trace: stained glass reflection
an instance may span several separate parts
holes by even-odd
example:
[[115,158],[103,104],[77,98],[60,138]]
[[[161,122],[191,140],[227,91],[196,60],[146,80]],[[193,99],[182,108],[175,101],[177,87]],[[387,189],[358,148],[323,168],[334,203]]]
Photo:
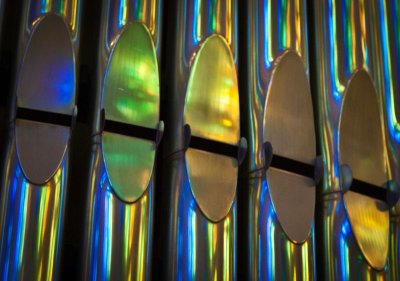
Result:
[[237,144],[239,137],[239,99],[235,65],[229,47],[224,39],[218,35],[211,35],[204,43],[200,49],[193,64],[187,90],[185,113],[185,122],[191,125],[192,134],[198,136],[232,144]]
[[131,124],[154,128],[159,120],[159,82],[158,67],[155,50],[152,39],[147,28],[142,23],[131,23],[126,26],[120,36],[112,52],[105,78],[105,85],[103,91],[103,101],[107,119],[121,122]]
[[153,164],[155,159],[155,150],[152,142],[135,138],[104,132],[103,135],[103,152],[108,175],[110,177],[110,181],[115,191],[122,200],[132,202],[141,196],[141,195],[147,187],[152,173]]

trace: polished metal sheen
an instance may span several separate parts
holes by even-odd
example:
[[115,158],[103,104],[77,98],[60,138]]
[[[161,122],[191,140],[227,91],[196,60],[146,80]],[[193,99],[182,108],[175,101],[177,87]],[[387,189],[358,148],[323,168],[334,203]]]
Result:
[[217,35],[213,35],[205,40],[198,52],[193,63],[191,73],[189,78],[184,116],[185,123],[190,124],[192,134],[196,136],[236,145],[239,141],[240,135],[239,102],[237,75],[233,58],[226,40],[221,36]]
[[236,251],[237,239],[236,210],[237,160],[222,155],[199,151],[184,147],[188,140],[184,130],[184,124],[190,125],[192,135],[237,146],[239,139],[239,99],[237,85],[237,63],[238,53],[237,46],[238,8],[236,0],[206,1],[178,0],[174,9],[174,16],[170,17],[172,24],[166,36],[170,36],[172,40],[167,40],[170,53],[164,60],[169,69],[164,78],[166,83],[162,117],[165,122],[165,131],[163,143],[163,161],[162,208],[159,229],[165,233],[157,248],[158,272],[160,279],[177,280],[235,280],[237,276],[237,256]]
[[[205,40],[195,58],[189,79],[184,116],[185,123],[190,124],[192,135],[236,145],[239,141],[240,136],[239,105],[239,97],[235,65],[228,45],[223,37],[218,35],[212,35]],[[226,216],[231,208],[235,197],[238,167],[235,159],[196,150],[189,149],[186,154],[189,179],[196,201],[206,217],[215,222],[220,220]]]
[[81,0],[56,0],[52,1],[26,0],[21,2],[21,17],[17,56],[17,71],[15,90],[13,94],[7,144],[5,165],[1,176],[0,231],[1,235],[0,246],[0,275],[2,280],[55,280],[59,278],[62,237],[69,170],[69,141],[71,128],[19,119],[15,120],[18,106],[32,110],[63,114],[71,117],[72,121],[75,104],[77,54],[79,47]]
[[217,155],[203,151],[189,148],[186,153],[186,160],[189,177],[189,180],[193,194],[199,207],[207,218],[212,221],[217,222],[224,218],[229,213],[236,195],[236,187],[238,167],[234,159],[225,156]]
[[[75,104],[75,58],[72,39],[68,27],[62,18],[54,13],[39,18],[36,22],[29,41],[20,70],[17,93],[17,105],[26,108],[70,115],[72,120],[73,109]],[[70,136],[70,128],[57,125],[42,124],[37,122],[30,122],[22,120],[16,120],[16,148],[23,172],[29,181],[36,184],[44,184],[51,178],[59,167],[66,151]]]
[[103,0],[99,5],[103,5],[98,45],[97,84],[92,123],[92,146],[91,163],[87,185],[88,193],[86,218],[83,279],[88,280],[150,280],[152,271],[151,252],[153,241],[154,191],[155,174],[153,167],[155,162],[156,148],[155,141],[147,140],[131,137],[129,131],[122,135],[103,130],[102,108],[105,110],[105,119],[126,124],[155,129],[159,119],[159,65],[161,49],[161,15],[163,1],[144,0],[146,1]]
[[[106,119],[155,129],[159,119],[159,85],[158,64],[154,44],[148,28],[142,23],[133,22],[126,25],[115,40],[104,79],[103,102]],[[120,198],[127,202],[133,202],[141,196],[149,184],[155,159],[155,148],[154,143],[147,141],[105,132],[103,136],[103,143],[102,147],[107,173],[113,189]]]
[[[376,90],[367,72],[360,70],[350,80],[344,97],[339,126],[339,141],[340,163],[349,165],[355,178],[381,187],[388,180],[387,161],[384,135]],[[358,244],[369,264],[378,270],[383,270],[387,261],[389,236],[389,212],[383,202],[350,191],[344,195],[345,205],[352,229]]]
[[[312,102],[309,83],[305,67],[300,57],[294,52],[287,52],[277,60],[277,64],[273,72],[267,96],[264,125],[264,140],[271,143],[274,154],[309,164],[313,164],[316,157],[316,143]],[[315,197],[315,187],[314,180],[275,169],[268,169],[267,174],[267,181],[276,214],[283,229],[290,239],[296,243],[304,242],[309,236],[314,219]]]
[[[238,269],[245,280],[314,280],[316,276],[315,235],[313,224],[313,213],[315,198],[315,190],[311,179],[270,168],[265,174],[266,162],[264,151],[264,143],[270,140],[275,154],[309,164],[313,163],[315,156],[315,138],[313,113],[309,83],[309,74],[307,12],[306,1],[285,1],[251,0],[246,3],[248,12],[246,29],[248,35],[241,50],[246,54],[246,72],[242,82],[247,86],[246,91],[240,93],[245,97],[248,114],[245,118],[248,143],[249,145],[246,170],[247,174],[245,186],[239,186],[243,191],[238,199],[239,210],[243,213],[238,222],[241,226],[239,236],[241,252],[239,264],[244,265]],[[298,195],[298,202],[293,203]]]
[[398,123],[394,117],[393,104],[393,87],[396,82],[390,65],[398,65],[390,56],[392,46],[389,40],[389,25],[396,26],[395,22],[389,23],[396,1],[325,1],[312,1],[314,25],[315,74],[320,146],[325,168],[323,180],[320,189],[321,199],[317,206],[318,219],[316,223],[319,239],[320,262],[319,279],[328,280],[398,280],[399,235],[395,233],[388,233],[388,223],[392,231],[397,231],[396,220],[398,206],[390,209],[391,218],[389,223],[387,211],[383,212],[382,203],[351,192],[344,194],[342,183],[343,176],[341,165],[349,163],[354,177],[380,186],[388,179],[399,180],[398,158],[399,152]]

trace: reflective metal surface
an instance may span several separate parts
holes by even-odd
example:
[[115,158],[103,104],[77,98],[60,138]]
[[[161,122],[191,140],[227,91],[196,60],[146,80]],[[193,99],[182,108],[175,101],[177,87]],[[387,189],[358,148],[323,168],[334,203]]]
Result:
[[[67,26],[61,17],[53,13],[37,20],[34,26],[32,33],[19,73],[17,96],[17,104],[21,107],[72,115],[75,99],[75,62],[73,46]],[[21,121],[16,122],[16,132],[17,150],[22,169],[29,181],[38,184],[43,184],[51,178],[60,165],[67,147],[70,132],[69,128],[58,126],[53,126],[37,123]]]
[[[246,106],[249,110],[246,122],[248,143],[249,145],[246,170],[247,186],[242,188],[243,192],[238,204],[240,210],[244,213],[240,222],[242,228],[240,237],[244,237],[241,253],[244,257],[238,256],[244,266],[240,269],[242,278],[250,280],[312,280],[316,279],[314,233],[312,203],[315,198],[315,191],[311,191],[307,180],[297,178],[279,177],[275,183],[272,175],[270,183],[265,174],[265,164],[263,144],[271,138],[274,153],[311,163],[315,156],[315,141],[313,137],[313,120],[311,100],[308,83],[309,77],[307,18],[306,1],[282,1],[252,0],[247,2],[247,31],[248,35],[242,48],[246,57],[246,91]],[[309,196],[302,195],[299,200],[306,205],[296,205],[296,210],[288,209],[290,199],[303,190],[310,190]],[[303,209],[301,214],[307,217],[300,229],[296,228],[293,220],[300,221],[297,207]],[[282,202],[279,193],[289,198]],[[288,184],[292,180],[296,180],[296,185]],[[302,129],[309,131],[302,136]],[[286,124],[290,129],[284,131]],[[289,188],[291,192],[284,192]]]
[[237,80],[237,75],[233,59],[229,47],[224,38],[218,35],[212,35],[205,40],[198,52],[193,63],[187,89],[184,117],[185,122],[191,126],[191,131],[193,135],[236,145],[240,137],[239,106],[239,100]]
[[313,164],[316,156],[316,145],[312,102],[309,83],[305,67],[301,58],[294,52],[290,51],[278,58],[272,76],[269,86],[266,103],[264,124],[264,141],[269,141],[272,145],[274,154],[297,160],[304,163]]
[[[400,60],[397,59],[400,53],[400,3],[396,1],[387,0],[382,3],[378,19],[380,22],[381,33],[379,34],[381,43],[380,48],[383,60],[390,63],[383,63],[381,70],[381,78],[384,85],[385,93],[384,103],[386,111],[387,121],[387,126],[389,133],[389,144],[388,154],[391,165],[391,176],[399,182],[400,176],[399,162],[400,150],[400,126],[399,122],[400,118],[400,102],[398,93],[400,92],[400,79],[395,79],[396,76],[399,77],[400,71]],[[390,210],[390,234],[389,251],[390,275],[392,280],[400,280],[400,201],[395,207]]]
[[[67,143],[70,128],[55,128],[50,125],[36,124],[27,128],[28,121],[15,120],[18,95],[18,105],[33,109],[72,114],[75,98],[75,57],[78,49],[80,2],[76,0],[58,1],[45,1],[33,0],[23,2],[23,7],[17,59],[19,70],[13,96],[7,147],[6,166],[1,176],[0,215],[1,246],[0,251],[1,279],[6,280],[50,280],[58,278],[60,259],[60,250],[68,169],[69,149]],[[49,147],[39,155],[40,150],[35,152],[33,150],[42,148],[47,143]],[[47,153],[55,148],[58,154],[53,158]],[[25,169],[28,165],[32,168],[32,176]],[[39,135],[39,131],[46,133],[47,137]],[[40,185],[32,184],[31,181],[39,182]],[[32,163],[36,160],[45,162]],[[24,161],[32,162],[27,165]],[[57,141],[54,147],[53,141]]]
[[237,173],[238,169],[232,158],[218,155],[203,151],[189,148],[186,153],[186,161],[190,185],[197,204],[207,218],[215,222],[218,222],[226,216],[231,208],[236,194]]
[[286,234],[292,242],[297,243],[303,242],[309,237],[311,229],[313,225],[314,217],[315,195],[315,184],[313,179],[281,170],[270,167],[267,172],[267,179],[274,209],[279,222]]
[[306,3],[302,1],[283,1],[253,0],[248,2],[247,6],[249,11],[248,20],[249,38],[246,39],[249,45],[247,55],[248,71],[247,76],[249,92],[248,102],[250,102],[251,110],[249,118],[247,123],[250,129],[249,140],[249,152],[251,152],[251,157],[247,157],[251,170],[255,170],[264,165],[263,153],[261,153],[264,140],[264,130],[265,104],[269,87],[274,70],[278,63],[278,58],[289,50],[293,51],[299,55],[304,64],[304,69],[308,77],[308,52],[306,8]]
[[55,14],[49,14],[39,19],[35,22],[19,73],[17,96],[18,100],[18,106],[28,108],[71,115],[75,104],[75,59],[73,45],[68,28],[62,17]]
[[[154,97],[159,95],[159,79],[157,71],[160,57],[161,29],[160,25],[162,1],[158,0],[137,0],[131,1],[119,0],[115,1],[103,0],[101,3],[103,11],[99,39],[99,54],[97,78],[101,83],[97,89],[98,94],[95,103],[95,111],[92,117],[94,125],[93,132],[96,133],[102,130],[101,125],[100,111],[103,106],[107,112],[106,119],[117,120],[125,123],[146,126],[154,128],[158,121],[158,107],[159,101]],[[142,71],[146,72],[148,76],[143,80]],[[120,90],[125,93],[129,91],[130,95],[126,98]],[[136,94],[138,99],[130,99]],[[154,52],[156,52],[156,61],[154,61]],[[139,67],[145,63],[147,67]],[[131,71],[125,71],[129,66]],[[138,52],[144,53],[139,57]],[[109,98],[110,104],[106,102]],[[130,107],[135,104],[135,108]]]
[[69,139],[70,131],[69,127],[60,126],[24,120],[16,120],[16,143],[17,153],[21,168],[25,177],[27,178],[29,182],[37,184],[44,184],[51,178],[58,169],[64,157]]
[[[323,197],[320,208],[318,208],[322,215],[323,220],[320,226],[321,232],[323,235],[322,241],[325,246],[323,253],[319,258],[320,264],[323,271],[325,280],[396,280],[390,278],[388,267],[381,271],[377,271],[366,262],[361,252],[352,230],[347,213],[344,207],[344,201],[340,193],[332,193]],[[371,233],[372,236],[379,233]],[[324,263],[327,261],[332,261],[329,263]]]
[[382,211],[385,207],[384,203],[350,191],[344,195],[345,207],[349,218],[351,229],[361,250],[369,264],[374,268],[378,270],[384,269],[388,256],[389,232],[389,211]]
[[[103,100],[103,105],[105,109],[106,119],[131,124],[155,128],[159,118],[159,81],[157,57],[151,35],[144,24],[137,22],[133,22],[125,26],[117,38],[111,53],[104,81]],[[114,190],[122,200],[132,202],[139,198],[148,186],[156,153],[152,147],[152,143],[139,140],[130,140],[126,137],[105,133],[103,137],[103,151],[107,172]]]
[[144,24],[137,22],[127,24],[121,31],[121,33],[115,40],[114,46],[108,64],[106,75],[104,79],[103,102],[107,119],[121,122],[155,128],[159,120],[159,81],[158,66],[156,52],[151,35],[148,29]]
[[165,245],[167,246],[168,255],[164,256],[163,264],[168,266],[160,276],[173,280],[236,280],[236,230],[236,203],[234,202],[228,214],[221,220],[217,222],[213,222],[208,219],[199,208],[193,195],[189,180],[189,176],[185,168],[186,163],[180,159],[170,162],[173,168],[175,175],[174,180],[177,187],[176,192],[179,196],[179,200],[175,202],[174,208],[168,212],[175,213],[177,217],[170,221],[170,227],[175,231],[169,231]]
[[257,174],[249,179],[250,205],[250,218],[252,219],[249,223],[248,228],[244,227],[243,231],[249,232],[249,239],[251,239],[251,248],[245,247],[248,253],[249,272],[245,275],[247,279],[252,280],[316,280],[315,260],[314,227],[311,228],[310,234],[306,241],[298,244],[291,241],[284,233],[284,231],[277,217],[273,206],[267,181],[261,174]]
[[352,169],[353,177],[378,186],[382,186],[387,180],[387,162],[385,143],[377,99],[377,95],[371,80],[365,71],[357,71],[349,82],[343,102],[339,124],[339,156],[341,164],[348,164]]
[[[194,59],[188,83],[184,113],[184,122],[190,125],[191,133],[196,136],[236,145],[240,138],[239,105],[239,99],[235,65],[228,45],[223,37],[218,35],[212,35],[204,41]],[[189,176],[189,180],[197,203],[207,218],[213,221],[218,221],[226,216],[232,205],[236,192],[237,168],[234,163],[234,159],[196,150],[189,149],[186,153]]]
[[99,45],[96,97],[92,119],[92,155],[89,180],[88,185],[83,278],[93,280],[131,280],[151,280],[151,258],[153,223],[154,178],[153,167],[156,153],[153,142],[107,132],[99,133],[102,129],[101,111],[104,105],[106,119],[146,127],[155,128],[159,120],[159,86],[158,67],[160,58],[161,20],[162,1],[122,1],[105,0],[101,2],[102,12]]
[[[170,280],[236,280],[236,200],[231,198],[235,194],[236,184],[231,185],[226,191],[224,186],[217,186],[216,182],[223,178],[235,182],[237,177],[236,170],[226,157],[219,155],[213,155],[205,160],[197,161],[189,148],[185,159],[184,147],[185,141],[183,127],[186,122],[193,128],[192,134],[198,136],[235,144],[239,141],[239,116],[236,80],[237,54],[237,0],[211,1],[177,0],[170,19],[174,21],[167,36],[171,37],[168,47],[171,52],[164,62],[171,68],[165,75],[166,82],[165,97],[161,105],[165,113],[162,117],[165,122],[165,131],[163,145],[163,177],[161,217],[156,228],[167,233],[166,239],[160,243],[161,255],[155,257],[158,278]],[[213,187],[213,195],[220,190],[219,196],[222,202],[214,214],[210,210],[211,204],[215,205],[216,199],[201,199],[201,193]],[[211,186],[202,185],[207,180],[214,182]],[[201,110],[207,110],[208,115],[201,114]],[[216,166],[221,161],[225,167]],[[200,186],[195,181],[200,181]]]
[[391,280],[395,280],[400,278],[400,267],[398,266],[400,263],[400,251],[398,250],[400,246],[400,204],[397,205],[392,211],[390,215],[390,222],[389,231],[390,235],[389,242],[389,254],[390,272]]
[[6,175],[2,184],[0,220],[1,233],[0,256],[0,275],[2,280],[24,280],[28,279],[43,280],[49,280],[56,279],[58,274],[59,257],[64,206],[66,189],[67,170],[68,157],[64,157],[61,165],[53,176],[46,184],[39,186],[29,183],[25,177],[16,156],[15,142],[11,143],[5,171]]
[[[400,12],[399,14],[400,5],[399,1],[387,0],[375,5],[376,19],[379,23],[377,27],[379,34],[375,34],[379,55],[382,59],[381,63],[377,65],[378,69],[381,86],[384,90],[384,102],[387,118],[387,126],[390,137],[395,144],[398,152],[400,140],[400,99],[398,93],[400,89],[400,81],[399,77],[400,69],[400,62],[398,58],[400,51],[400,30],[399,26],[400,20]],[[398,159],[397,158],[394,164],[399,165]],[[399,179],[398,174],[396,179]],[[393,155],[400,155],[398,153]]]
[[[310,89],[307,74],[301,59],[295,52],[287,52],[281,57],[277,59],[277,64],[273,72],[267,95],[264,125],[264,139],[272,144],[274,154],[305,163],[313,164],[316,157],[316,146],[313,111]],[[314,218],[315,194],[315,186],[313,180],[272,169],[268,171],[267,178],[276,214],[285,232],[292,241],[299,243],[305,241],[309,235]]]
[[[170,109],[168,113],[161,119],[165,120],[166,128],[164,141],[165,145],[163,150],[164,155],[168,155],[183,148],[184,144],[183,132],[184,118],[183,114],[190,76],[194,61],[200,51],[200,46],[206,42],[206,39],[217,34],[222,37],[229,47],[235,66],[237,65],[238,56],[237,43],[237,16],[238,12],[237,7],[236,0],[228,0],[207,2],[195,0],[178,0],[176,3],[177,9],[175,10],[176,14],[170,36],[177,37],[175,41],[170,48],[172,51],[166,60],[166,64],[171,67],[168,76],[168,91],[170,96],[166,97],[165,107]],[[230,73],[231,65],[226,65],[223,77],[229,80],[233,79]],[[226,56],[223,60],[230,63],[230,60]],[[223,51],[224,47],[219,46],[220,52],[228,52]],[[200,93],[196,99],[205,95],[205,93]],[[211,75],[206,79],[215,79]],[[203,63],[210,63],[206,59]],[[231,89],[232,85],[226,85]],[[218,39],[214,38],[213,41]]]
[[[85,230],[84,279],[109,280],[231,280],[400,280],[400,203],[385,212],[382,203],[352,192],[343,193],[341,164],[350,163],[355,177],[380,185],[389,178],[399,181],[400,115],[400,2],[396,0],[367,1],[335,0],[278,0],[219,1],[177,0],[162,5],[158,0],[101,0],[96,4],[103,7],[100,37],[93,36],[98,42],[98,66],[99,73],[88,79],[98,86],[92,121],[92,154],[90,176],[90,182],[81,189],[88,192]],[[69,170],[69,128],[47,125],[36,128],[37,123],[13,118],[11,117],[5,170],[0,177],[0,280],[57,279],[64,208]],[[297,109],[311,107],[307,85],[310,77],[313,87],[319,150],[323,155],[325,175],[318,191],[315,227],[313,221],[315,193],[312,180],[271,168],[266,172],[263,145],[268,140],[272,142],[277,154],[311,163],[315,154],[315,139],[310,116],[304,117]],[[46,13],[65,21],[73,55],[78,52],[79,0],[24,0],[23,20],[20,45],[20,64],[37,24]],[[228,68],[232,82],[240,71],[241,131],[249,139],[249,150],[241,184],[236,187],[238,169],[230,158],[185,147],[183,124],[190,123],[194,135],[236,145],[239,132],[238,108],[225,105],[237,99],[237,84],[216,85]],[[161,113],[166,120],[166,136],[163,140],[159,166],[154,164],[156,153],[152,142],[101,131],[100,110],[105,107],[107,119],[154,128],[159,118],[159,81],[162,85]],[[283,74],[288,81],[274,82],[286,54],[293,55],[293,62]],[[58,105],[53,108],[34,99],[25,106],[50,111],[60,112]],[[309,75],[308,42],[316,42],[310,53],[314,61]],[[355,73],[371,77],[355,85]],[[155,68],[142,76],[141,63]],[[308,94],[306,98],[287,97],[291,92]],[[294,72],[297,66],[302,77],[301,86]],[[272,90],[277,84],[283,89],[275,96]],[[155,186],[156,166],[165,174],[159,175]],[[28,176],[23,166],[30,166],[33,174]],[[223,68],[217,61],[224,57],[227,62]],[[244,42],[238,54],[237,46],[239,41]],[[223,97],[224,90],[236,93]],[[161,40],[168,50],[161,52]],[[57,68],[49,74],[59,76]],[[370,102],[372,92],[377,104]],[[49,160],[48,152],[57,157]],[[51,147],[59,144],[54,154]],[[238,253],[237,246],[246,249]]]
[[[349,219],[345,211],[343,198],[339,194],[331,195],[340,192],[340,163],[343,152],[339,153],[339,119],[349,81],[356,72],[361,69],[368,73],[376,90],[376,97],[379,108],[386,108],[386,113],[378,118],[383,119],[385,135],[382,145],[387,147],[388,155],[387,176],[398,180],[398,154],[397,122],[393,114],[393,75],[389,60],[390,50],[388,42],[388,15],[394,2],[388,1],[369,2],[365,1],[326,1],[313,1],[313,10],[315,41],[315,54],[317,101],[317,105],[320,123],[320,143],[325,166],[325,173],[321,190],[322,199],[317,212],[323,214],[317,223],[317,227],[323,238],[320,243],[321,257],[321,269],[319,278],[326,280],[378,279],[385,280],[390,278],[391,266],[388,262],[382,270],[376,270],[368,262],[355,238],[354,222]],[[371,212],[369,207],[362,212],[364,224],[373,225],[375,215],[366,214]],[[369,175],[375,174],[377,169],[371,166],[364,172],[366,180],[370,180]],[[364,92],[361,101],[357,103],[357,110],[363,107]],[[357,141],[364,143],[370,140],[372,133],[366,139]],[[364,144],[359,143],[358,149],[362,148]]]
[[148,141],[125,136],[111,133],[104,132],[102,150],[104,156],[106,171],[109,178],[110,184],[115,192],[123,201],[132,202],[136,200],[141,196],[148,186],[152,173],[155,157],[154,143]]
[[[80,27],[79,23],[81,16],[81,2],[78,0],[51,0],[47,1],[39,0],[24,0],[23,3],[22,23],[21,25],[22,31],[20,34],[20,45],[25,47],[20,49],[21,60],[25,52],[25,48],[30,40],[30,35],[35,27],[39,18],[45,16],[43,15],[56,14],[62,18],[67,26],[71,41],[72,41],[75,53],[78,50],[79,44]],[[61,34],[56,36],[62,36]]]
[[[371,80],[365,71],[358,71],[352,78],[348,84],[343,103],[339,127],[339,141],[340,163],[347,164],[351,167],[354,178],[379,186],[387,181],[386,156],[383,133],[377,100],[376,92]],[[389,226],[389,212],[384,210],[383,206],[384,202],[380,202],[362,195],[349,192],[344,195],[345,205],[350,221],[351,227],[361,250],[369,263],[380,271],[385,266],[388,252]]]
[[85,269],[83,273],[84,280],[114,280],[118,279],[123,280],[145,280],[150,278],[150,260],[152,229],[153,203],[153,179],[149,182],[146,190],[140,199],[133,203],[127,203],[120,200],[115,194],[105,170],[104,161],[99,146],[93,146],[93,152],[91,182],[89,193],[94,197],[90,197],[88,208],[90,212],[86,234],[86,246]]

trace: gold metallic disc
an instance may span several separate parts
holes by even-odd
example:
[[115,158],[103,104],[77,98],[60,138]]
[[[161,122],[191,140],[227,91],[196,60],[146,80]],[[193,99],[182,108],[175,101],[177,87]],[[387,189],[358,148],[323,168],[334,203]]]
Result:
[[229,157],[218,155],[204,151],[189,148],[186,153],[186,158],[189,175],[189,179],[194,195],[199,206],[203,213],[211,220],[216,222],[219,221],[227,215],[230,209],[236,193],[236,184],[238,168],[233,164],[234,160]]
[[[339,142],[340,164],[347,164],[352,168],[353,178],[379,186],[383,185],[387,180],[387,160],[384,135],[376,92],[373,84],[367,72],[360,70],[353,76],[348,85],[343,102],[339,128]],[[345,204],[350,223],[359,247],[370,265],[379,270],[383,269],[386,263],[388,252],[389,224],[389,213],[385,210],[383,202],[349,191],[344,196]]]
[[[272,76],[267,96],[264,121],[264,141],[269,141],[272,145],[274,154],[312,165],[316,156],[316,144],[312,101],[309,83],[305,67],[300,57],[295,52],[287,52],[279,59]],[[267,180],[274,208],[282,228],[291,240],[298,243],[305,241],[309,236],[314,219],[315,197],[315,184],[313,179],[278,169],[270,168],[267,172]]]
[[211,35],[204,43],[200,49],[193,63],[188,85],[186,97],[186,103],[184,116],[186,124],[190,124],[192,134],[196,136],[236,145],[240,137],[239,104],[238,86],[235,66],[229,46],[221,36],[217,35]]
[[[134,125],[152,128],[156,128],[159,118],[159,79],[158,66],[155,49],[151,35],[146,27],[141,23],[134,22],[127,25],[123,30],[115,44],[109,61],[104,81],[103,96],[103,104],[105,109],[106,119]],[[152,173],[155,157],[154,143],[130,137],[104,132],[103,137],[103,151],[107,172],[112,186],[117,195],[124,201],[133,202],[141,196],[148,186]]]
[[[185,122],[191,126],[192,135],[218,141],[236,145],[240,139],[239,104],[238,86],[235,66],[229,46],[221,36],[213,35],[206,39],[195,58],[192,67],[187,90],[184,117]],[[186,153],[186,162],[192,191],[201,210],[211,221],[219,221],[227,215],[233,203],[236,191],[237,171],[236,159],[189,148]]]

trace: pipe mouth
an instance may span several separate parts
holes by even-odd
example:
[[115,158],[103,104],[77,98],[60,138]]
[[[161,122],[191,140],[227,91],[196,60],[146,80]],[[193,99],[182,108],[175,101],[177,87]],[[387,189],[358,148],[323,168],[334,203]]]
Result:
[[157,139],[147,140],[140,136],[132,137],[132,131],[142,129],[155,129],[159,124],[159,113],[160,93],[158,64],[155,47],[150,32],[144,24],[139,22],[131,22],[124,27],[119,35],[110,55],[103,84],[102,104],[104,108],[104,121],[106,125],[112,123],[122,128],[119,132],[112,131],[110,127],[105,126],[102,136],[102,150],[104,162],[111,186],[120,199],[126,202],[133,203],[141,197],[151,183],[155,159]]
[[[351,169],[354,180],[359,180],[379,188],[388,180],[388,162],[385,144],[385,137],[382,117],[379,108],[378,95],[369,74],[364,70],[358,70],[350,79],[345,92],[339,123],[339,157],[341,165],[347,164]],[[356,241],[368,263],[377,270],[383,270],[387,261],[389,237],[389,212],[384,208],[385,202],[354,192],[350,190],[344,194],[345,206]]]
[[230,47],[224,38],[214,33],[204,41],[193,60],[186,93],[184,113],[184,123],[190,125],[192,144],[197,140],[198,147],[189,147],[185,153],[186,167],[192,192],[201,211],[207,218],[214,222],[218,222],[228,215],[235,199],[238,173],[236,152],[233,157],[215,153],[212,148],[218,145],[223,148],[236,146],[239,142],[240,136],[239,95],[236,69]]
[[[292,51],[288,51],[279,58],[273,73],[269,86],[265,108],[264,125],[264,142],[271,142],[273,153],[272,163],[279,159],[286,159],[288,164],[268,168],[266,175],[270,194],[277,218],[283,230],[290,240],[295,243],[301,243],[309,239],[314,219],[314,214],[316,190],[312,168],[311,173],[297,173],[293,163],[306,167],[312,167],[316,158],[316,142],[311,91],[305,66],[300,56]],[[269,158],[265,154],[263,158]]]
[[[29,109],[33,112],[45,112],[63,115],[73,116],[75,101],[76,75],[74,49],[69,30],[63,19],[55,14],[46,14],[36,22],[29,40],[19,72],[19,77],[17,89],[17,107]],[[52,177],[60,165],[65,154],[70,136],[70,126],[53,124],[55,120],[40,122],[22,119],[17,116],[16,127],[16,137],[17,151],[22,170],[28,180],[35,184],[44,184]]]

